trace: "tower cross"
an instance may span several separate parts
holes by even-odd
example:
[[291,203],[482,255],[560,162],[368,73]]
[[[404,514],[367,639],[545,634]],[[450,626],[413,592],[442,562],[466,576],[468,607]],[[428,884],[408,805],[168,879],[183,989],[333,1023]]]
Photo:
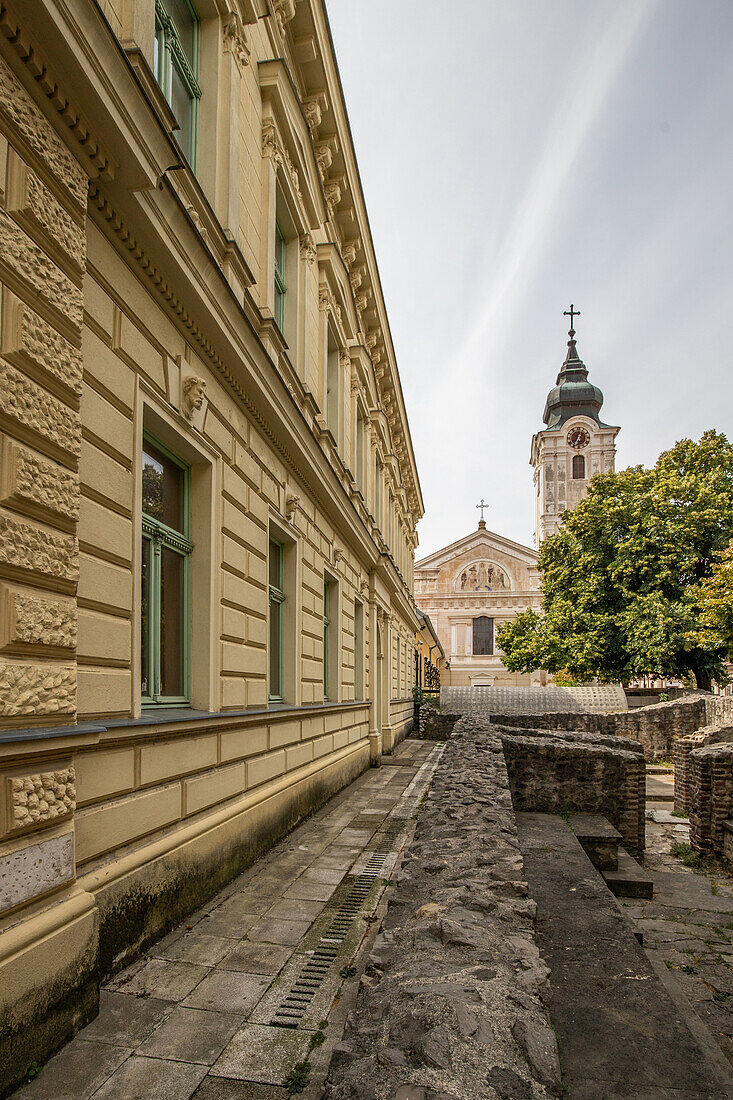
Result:
[[569,331],[569,334],[572,338],[575,334],[574,325],[574,317],[580,315],[580,311],[574,311],[574,306],[571,302],[571,306],[569,311],[564,311],[564,316],[570,316],[571,320],[571,327]]
[[484,503],[483,496],[480,504],[475,505],[481,512],[481,522],[484,518],[484,509],[488,509],[488,504]]

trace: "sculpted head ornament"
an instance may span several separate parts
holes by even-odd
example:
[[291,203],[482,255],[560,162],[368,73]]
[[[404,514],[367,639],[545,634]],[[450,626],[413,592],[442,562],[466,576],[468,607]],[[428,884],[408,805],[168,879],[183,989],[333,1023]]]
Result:
[[192,420],[194,412],[200,410],[204,404],[206,387],[206,381],[196,376],[192,375],[185,378],[183,385],[183,410],[184,414],[188,420]]

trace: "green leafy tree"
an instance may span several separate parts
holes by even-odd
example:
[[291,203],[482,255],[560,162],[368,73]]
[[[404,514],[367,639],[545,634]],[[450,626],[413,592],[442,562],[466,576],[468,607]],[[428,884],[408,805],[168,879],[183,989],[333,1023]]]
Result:
[[698,594],[701,610],[698,629],[692,632],[691,641],[698,645],[723,648],[727,660],[733,660],[733,538],[713,565],[710,575],[703,579],[698,588]]
[[700,631],[705,579],[733,537],[733,447],[722,433],[707,431],[698,442],[683,440],[661,455],[653,469],[635,467],[612,474],[596,475],[589,484],[587,495],[572,512],[566,513],[558,533],[543,542],[539,557],[543,594],[542,615],[527,611],[501,629],[497,639],[504,652],[504,662],[511,671],[529,671],[542,667],[553,673],[562,670],[573,679],[627,680],[646,675],[692,677],[699,687],[709,688],[713,679],[724,681],[725,644],[718,636]]

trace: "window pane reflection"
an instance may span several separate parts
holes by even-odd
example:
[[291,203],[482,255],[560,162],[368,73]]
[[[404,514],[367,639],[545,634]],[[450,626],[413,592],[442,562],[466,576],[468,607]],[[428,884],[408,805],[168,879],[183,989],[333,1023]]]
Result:
[[183,556],[165,546],[161,546],[161,597],[160,630],[161,696],[176,697],[185,695],[183,648],[184,600],[184,561]]
[[141,693],[143,697],[149,696],[154,689],[150,681],[151,674],[150,665],[150,640],[149,636],[151,620],[150,609],[150,567],[151,543],[149,539],[143,539],[142,548],[141,589]]
[[274,698],[282,698],[281,647],[281,622],[282,606],[278,601],[270,599],[269,656],[270,696]]
[[143,510],[147,515],[164,523],[172,529],[184,532],[184,517],[183,513],[184,499],[184,470],[165,455],[147,440],[144,445],[142,478]]

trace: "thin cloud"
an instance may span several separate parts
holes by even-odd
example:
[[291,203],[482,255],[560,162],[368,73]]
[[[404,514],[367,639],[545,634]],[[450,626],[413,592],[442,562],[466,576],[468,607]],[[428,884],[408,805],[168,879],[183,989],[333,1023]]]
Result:
[[637,1],[620,6],[602,34],[595,39],[579,63],[570,63],[568,69],[573,77],[551,125],[544,151],[530,180],[494,265],[495,276],[488,285],[484,305],[456,358],[455,369],[473,370],[479,352],[485,361],[487,350],[511,324],[521,304],[526,283],[538,264],[553,230],[553,212],[585,143],[612,95],[629,55],[647,28],[659,4],[659,0]]

